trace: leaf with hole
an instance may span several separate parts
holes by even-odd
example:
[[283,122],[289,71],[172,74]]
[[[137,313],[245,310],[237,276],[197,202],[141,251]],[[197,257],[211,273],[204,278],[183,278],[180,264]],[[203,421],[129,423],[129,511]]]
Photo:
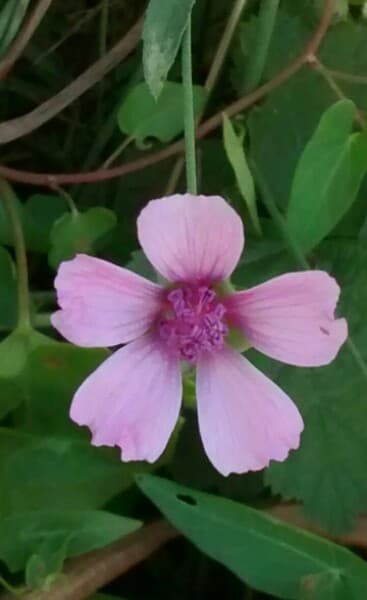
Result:
[[184,32],[187,26],[191,12],[196,0],[150,0],[148,6],[144,25],[143,36],[143,62],[145,79],[153,96],[157,99],[161,93],[169,71],[174,62],[179,49]]
[[138,476],[138,484],[142,490],[176,528],[180,531],[205,554],[223,564],[249,585],[257,590],[274,595],[279,598],[298,600],[304,592],[311,589],[315,595],[321,586],[334,587],[340,598],[364,598],[367,581],[367,568],[365,563],[349,551],[329,541],[283,523],[262,512],[238,503],[181,486],[173,482],[149,475]]

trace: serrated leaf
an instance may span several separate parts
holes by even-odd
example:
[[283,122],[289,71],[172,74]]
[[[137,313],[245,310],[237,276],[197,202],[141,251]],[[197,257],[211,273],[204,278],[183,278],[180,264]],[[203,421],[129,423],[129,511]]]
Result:
[[[167,81],[159,98],[156,102],[150,92],[146,83],[141,83],[131,89],[121,105],[118,114],[118,123],[121,131],[127,135],[132,136],[138,143],[143,143],[146,138],[155,138],[162,142],[169,142],[183,131],[184,127],[183,112],[183,85]],[[194,110],[197,117],[201,113],[205,105],[206,95],[204,88],[200,86],[194,86]]]
[[195,0],[150,0],[147,11],[144,25],[143,36],[143,62],[145,79],[153,96],[157,99],[161,93],[169,71],[175,59],[181,43],[182,37],[187,25]]
[[367,583],[367,568],[364,562],[347,550],[328,541],[296,528],[287,525],[255,509],[218,497],[209,495],[154,476],[145,475],[138,478],[138,483],[142,490],[157,506],[171,523],[177,528],[205,554],[225,565],[241,579],[255,589],[274,595],[279,598],[299,600],[304,590],[316,592],[322,586],[328,585],[334,588],[341,597],[363,600]]
[[233,126],[228,116],[224,112],[223,117],[223,133],[224,147],[229,161],[233,169],[236,179],[237,184],[250,215],[252,223],[256,232],[260,235],[261,231],[257,208],[254,181],[247,160],[245,153],[242,139],[237,135]]
[[97,241],[107,233],[113,229],[116,224],[116,216],[113,211],[102,207],[94,207],[83,213],[76,212],[72,213],[68,213],[64,215],[54,223],[51,232],[51,248],[49,254],[49,262],[52,267],[56,268],[63,261],[72,258],[78,253],[91,253],[93,250]]
[[22,513],[12,517],[0,519],[0,557],[13,573],[23,569],[32,555],[37,554],[43,557],[46,542],[47,553],[55,552],[60,548],[64,547],[64,558],[73,557],[104,546],[134,531],[140,527],[140,522],[102,511],[48,510]]
[[336,103],[325,112],[318,127],[304,150],[295,172],[286,219],[289,231],[304,252],[309,251],[327,236],[351,206],[357,195],[363,177],[367,169],[367,135],[363,133],[351,134],[355,115],[355,106],[350,100],[344,100]]
[[[367,502],[367,484],[365,476],[365,457],[367,453],[367,433],[365,425],[367,380],[348,347],[344,347],[335,361],[328,366],[315,369],[298,369],[282,367],[277,382],[296,402],[302,413],[305,423],[305,427],[300,446],[284,463],[273,463],[266,474],[266,479],[276,493],[281,493],[285,498],[302,500],[306,514],[332,533],[340,533],[352,527],[358,513],[366,508]],[[367,361],[367,331],[365,315],[365,308],[367,301],[367,282],[366,269],[367,253],[365,244],[346,240],[342,242],[328,242],[321,245],[317,255],[317,266],[330,272],[336,276],[342,288],[341,314],[347,317],[350,333],[364,360]]]

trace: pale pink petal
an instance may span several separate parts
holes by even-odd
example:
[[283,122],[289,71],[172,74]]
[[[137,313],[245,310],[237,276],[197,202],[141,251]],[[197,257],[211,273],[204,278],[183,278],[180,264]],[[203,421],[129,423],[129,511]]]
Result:
[[138,219],[138,234],[141,245],[147,257],[153,265],[167,280],[175,282],[190,282],[201,281],[209,283],[218,282],[228,277],[234,269],[240,257],[244,243],[244,235],[242,221],[237,214],[223,198],[215,196],[209,197],[186,194],[173,196],[151,201],[142,211]]
[[70,412],[71,419],[80,425],[87,425],[93,433],[93,445],[119,446],[122,450],[123,461],[138,460],[153,462],[159,457],[165,448],[179,416],[182,394],[182,384],[179,362],[173,358],[148,334],[117,351],[86,379],[74,396]]
[[298,448],[303,427],[303,421],[295,405],[282,390],[237,352],[226,347],[222,352],[206,356],[198,366],[197,385],[198,414],[201,437],[208,457],[216,469],[225,476],[231,473],[241,473],[260,470],[269,465],[270,460],[282,461],[286,459],[290,450]]
[[341,346],[347,338],[347,324],[345,319],[336,319],[334,315],[340,292],[340,288],[334,279],[324,271],[306,271],[282,275],[251,289],[228,296],[223,301],[228,311],[227,315],[232,324],[241,330],[251,344],[258,350],[269,356],[289,364],[300,366],[318,366],[330,363],[336,356]]
[[100,259],[80,254],[73,259],[60,265],[55,282],[60,310],[52,316],[52,324],[66,339],[78,345],[88,347],[109,346],[125,343],[145,333],[152,324],[159,311],[162,293],[160,287],[125,269]]

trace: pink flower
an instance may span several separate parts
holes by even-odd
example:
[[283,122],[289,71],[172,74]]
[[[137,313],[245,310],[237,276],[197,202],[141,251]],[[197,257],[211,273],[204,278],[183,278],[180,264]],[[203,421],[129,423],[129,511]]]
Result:
[[77,390],[71,406],[71,418],[80,425],[87,425],[93,433],[93,445],[121,446],[123,460],[156,460],[164,450],[178,418],[182,399],[181,361],[197,366],[197,396],[199,428],[206,453],[216,469],[224,475],[262,469],[272,460],[284,461],[290,450],[299,446],[303,423],[297,408],[285,393],[228,344],[229,328],[241,331],[252,346],[267,355],[289,364],[301,366],[320,366],[332,361],[348,335],[345,319],[335,319],[334,314],[340,290],[334,279],[322,271],[299,272],[286,274],[248,290],[226,294],[219,284],[231,276],[243,250],[244,234],[241,219],[221,197],[194,196],[187,194],[152,201],[143,209],[138,219],[138,234],[141,245],[152,265],[169,283],[165,286],[157,285],[125,269],[96,258],[81,255],[61,265],[55,283],[61,309],[53,315],[52,324],[69,341],[84,347],[124,345],[102,364]]

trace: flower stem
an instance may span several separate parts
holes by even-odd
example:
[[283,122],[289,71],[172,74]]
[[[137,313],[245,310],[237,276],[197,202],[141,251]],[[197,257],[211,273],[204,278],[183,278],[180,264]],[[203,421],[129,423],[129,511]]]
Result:
[[28,272],[26,250],[21,222],[16,205],[16,198],[11,188],[5,179],[0,179],[0,197],[5,202],[8,212],[12,228],[16,258],[18,295],[18,318],[17,329],[27,333],[31,331],[30,304],[28,281]]
[[197,194],[196,153],[195,128],[194,106],[193,97],[192,66],[191,31],[191,18],[190,16],[183,39],[182,54],[182,77],[184,89],[184,117],[185,139],[186,170],[187,186],[187,191],[193,194]]
[[262,78],[272,36],[274,29],[278,9],[280,0],[262,0],[257,21],[258,25],[256,34],[255,46],[249,62],[247,73],[245,78],[244,91],[248,92],[257,87]]
[[[206,93],[206,105],[216,85],[225,61],[242,13],[248,1],[249,0],[235,0],[234,4],[221,38],[206,79],[204,86]],[[179,183],[185,162],[183,157],[179,157],[176,161],[166,187],[165,195],[168,196],[174,193]],[[199,124],[204,114],[200,114],[195,123]]]

